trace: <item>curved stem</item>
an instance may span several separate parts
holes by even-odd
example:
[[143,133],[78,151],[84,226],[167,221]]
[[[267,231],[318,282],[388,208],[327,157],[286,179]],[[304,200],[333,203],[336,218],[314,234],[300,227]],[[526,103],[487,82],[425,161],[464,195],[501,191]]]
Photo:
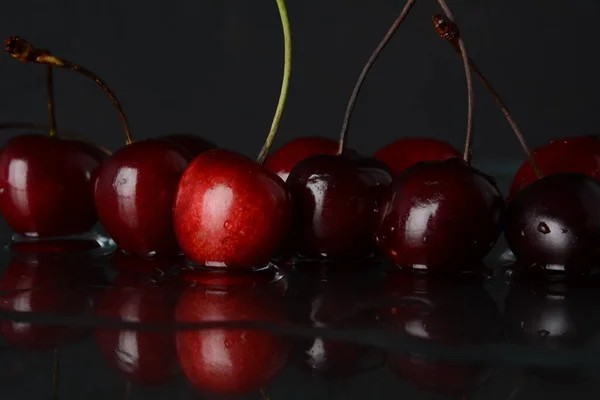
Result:
[[[465,43],[461,36],[457,36],[458,45],[464,66],[467,90],[468,105],[467,114],[467,125],[463,159],[470,164],[472,151],[472,132],[473,118],[474,96],[472,84],[471,68],[470,68],[468,56]],[[445,0],[437,0],[444,13],[449,20],[454,23],[455,20]]]
[[281,20],[284,39],[284,62],[283,75],[279,99],[273,119],[270,131],[264,144],[257,158],[257,162],[262,165],[264,162],[272,144],[280,122],[286,103],[288,93],[291,74],[292,62],[292,48],[291,31],[285,0],[276,0]]
[[[0,124],[0,130],[25,129],[31,129],[49,131],[50,127],[49,125],[39,124],[28,122],[5,122]],[[98,149],[106,154],[110,156],[112,153],[111,151],[85,138],[78,134],[69,131],[61,130],[62,131],[57,131],[57,135],[65,138],[73,140],[77,140],[88,144]]]
[[[471,59],[468,59],[470,67],[475,74],[481,81],[484,86],[498,105],[519,141],[528,158],[531,165],[537,177],[542,178],[543,174],[537,162],[533,153],[527,144],[524,136],[511,114],[509,110],[489,81],[477,67]],[[456,24],[448,20],[445,16],[437,14],[431,18],[438,34],[441,38],[445,39],[451,43],[457,52],[460,52],[457,38],[460,34]]]
[[119,101],[115,94],[101,78],[89,70],[83,67],[66,60],[56,57],[49,52],[35,47],[23,39],[17,36],[12,36],[5,40],[5,50],[10,53],[12,57],[22,62],[30,62],[47,65],[47,66],[65,68],[75,71],[95,81],[107,95],[117,110],[124,130],[125,140],[127,145],[133,142],[128,121],[126,117]]
[[346,109],[339,140],[338,156],[342,154],[346,145],[350,120],[359,94],[363,84],[370,70],[382,52],[385,47],[390,41],[402,22],[403,22],[414,4],[416,0],[408,0],[401,12],[376,48],[363,68],[355,85]]
[[52,66],[46,66],[46,82],[47,100],[49,123],[49,134],[51,137],[55,137],[57,132],[55,112],[54,101],[53,68]]

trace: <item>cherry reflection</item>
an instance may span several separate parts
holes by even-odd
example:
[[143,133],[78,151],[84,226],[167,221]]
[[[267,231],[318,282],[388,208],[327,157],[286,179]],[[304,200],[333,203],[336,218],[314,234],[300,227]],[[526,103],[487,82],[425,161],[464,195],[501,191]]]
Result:
[[[413,338],[447,346],[473,345],[499,341],[502,337],[501,316],[494,302],[485,289],[477,276],[433,276],[429,274],[411,274],[399,272],[393,272],[388,275],[387,287],[385,291],[385,303],[390,304],[381,310],[381,321],[385,327]],[[391,370],[405,381],[420,390],[441,395],[448,398],[462,398],[489,380],[495,371],[493,366],[477,364],[455,363],[416,353],[401,353],[391,352],[388,356],[388,363]]]
[[[257,394],[267,385],[286,364],[289,351],[289,344],[286,338],[267,331],[244,329],[179,330],[176,335],[177,352],[181,369],[195,389],[208,394],[228,395]],[[272,270],[232,273],[200,270],[186,272],[185,277],[190,284],[179,299],[176,309],[176,319],[183,322],[248,321],[257,321],[275,323],[285,322],[283,299],[285,281],[281,279],[277,280]]]

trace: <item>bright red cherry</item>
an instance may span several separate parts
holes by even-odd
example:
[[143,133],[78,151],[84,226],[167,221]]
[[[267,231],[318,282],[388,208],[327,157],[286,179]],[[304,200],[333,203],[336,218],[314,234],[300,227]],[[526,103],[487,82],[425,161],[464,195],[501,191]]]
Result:
[[96,206],[99,220],[118,246],[126,252],[142,255],[165,254],[175,254],[180,250],[173,230],[173,207],[176,188],[183,173],[188,164],[188,160],[179,145],[162,140],[145,140],[128,145],[111,155],[99,169],[94,192]]
[[[172,380],[178,372],[177,357],[173,332],[148,332],[137,330],[96,329],[96,340],[105,358],[112,367],[118,371],[128,380],[144,386],[159,386]],[[180,291],[176,285],[148,281],[146,274],[137,277],[131,272],[118,275],[111,283],[111,287],[105,290],[98,303],[97,314],[102,317],[143,324],[161,323],[165,324],[173,321],[175,304]]]
[[74,140],[66,140],[39,134],[27,134],[15,137],[9,140],[0,151],[0,211],[8,224],[14,232],[31,237],[41,237],[64,236],[87,232],[94,226],[97,220],[93,199],[92,176],[101,163],[82,143]]
[[445,161],[420,163],[397,175],[380,207],[376,240],[380,248],[388,258],[402,267],[440,271],[471,261],[481,260],[492,248],[501,232],[504,213],[504,200],[499,190],[491,178],[471,167],[461,159],[449,159]]
[[[332,155],[337,154],[339,145],[337,141],[331,139],[320,137],[302,137],[291,140],[269,155],[265,161],[265,168],[277,174],[282,179],[286,181],[290,173],[299,162],[311,156],[315,155],[328,154]],[[348,149],[348,155],[358,158],[358,153],[352,150]]]
[[377,151],[374,156],[385,164],[391,169],[393,174],[399,173],[420,162],[427,161],[442,161],[451,158],[462,158],[462,154],[458,150],[448,143],[436,139],[428,138],[403,138],[387,145]]
[[[194,387],[201,391],[218,394],[232,395],[250,393],[264,388],[286,364],[289,350],[289,344],[286,338],[267,331],[243,329],[200,329],[198,330],[183,330],[176,333],[176,344],[181,368]],[[180,296],[176,310],[176,319],[180,322],[254,321],[276,323],[284,323],[285,317],[281,291],[276,283],[264,283],[262,274],[211,273],[200,273],[196,281]],[[187,278],[194,281],[193,275]]]
[[[578,137],[555,140],[544,146],[538,148],[534,150],[534,157],[544,175],[550,175],[565,172],[575,172],[587,175],[597,180],[600,180],[600,141],[594,138],[586,137]],[[514,197],[520,191],[538,179],[532,167],[530,162],[525,162],[517,172],[512,182],[510,190],[510,198]]]

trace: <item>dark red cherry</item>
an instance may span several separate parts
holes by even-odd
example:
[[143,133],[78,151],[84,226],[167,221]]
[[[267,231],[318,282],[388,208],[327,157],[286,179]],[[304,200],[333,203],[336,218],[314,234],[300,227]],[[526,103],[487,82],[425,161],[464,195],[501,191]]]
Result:
[[[285,338],[267,331],[243,329],[199,329],[176,332],[176,342],[180,365],[188,379],[196,389],[211,393],[231,395],[253,392],[264,388],[286,364],[289,350],[289,343]],[[270,283],[264,284],[253,279],[251,273],[246,275],[249,285],[242,284],[244,274],[237,273],[232,285],[228,285],[226,277],[230,274],[217,272],[204,276],[186,290],[180,298],[176,310],[176,319],[181,322],[226,321],[260,321],[280,324],[286,321],[284,311],[281,290],[277,285]],[[214,284],[211,284],[211,276],[215,278]]]
[[[10,262],[0,280],[0,308],[6,311],[17,312],[32,312],[40,314],[52,314],[76,316],[93,314],[97,291],[96,287],[106,283],[106,278],[100,268],[88,267],[89,262],[82,258],[67,258],[51,254],[31,254],[17,254]],[[0,331],[5,340],[17,347],[40,349],[50,349],[79,339],[87,333],[86,328],[41,324],[4,320],[0,325]]]
[[390,260],[403,267],[438,271],[447,270],[466,262],[481,260],[494,245],[501,231],[504,211],[504,201],[500,192],[492,180],[460,159],[447,159],[449,160],[419,163],[396,176],[379,208],[378,225],[376,232],[376,241],[380,248]]
[[394,174],[401,172],[419,162],[428,161],[440,161],[452,158],[462,158],[462,154],[450,144],[436,139],[428,138],[404,138],[391,143],[378,150],[374,156],[388,166]]
[[[178,371],[177,357],[173,332],[164,331],[156,332],[139,330],[97,329],[95,333],[97,344],[108,363],[128,380],[144,386],[157,386],[167,383],[175,377]],[[145,275],[141,275],[137,281],[133,273],[129,272],[117,276],[111,283],[111,287],[105,290],[97,305],[97,316],[142,324],[166,324],[174,321],[174,310],[180,290],[176,285],[148,281]]]
[[192,159],[201,153],[208,150],[212,149],[217,148],[217,145],[210,141],[198,136],[190,134],[170,134],[170,135],[159,137],[162,139],[170,141],[178,144],[185,148],[190,155]]
[[99,170],[95,188],[95,201],[99,220],[118,246],[126,252],[141,255],[164,254],[175,254],[180,251],[173,230],[173,208],[175,193],[179,180],[188,164],[187,153],[184,153],[180,146],[163,140],[144,140],[126,146],[116,152],[105,161]]
[[[318,137],[302,137],[291,140],[269,155],[265,162],[265,168],[275,173],[286,181],[290,173],[299,162],[313,155],[327,154],[332,155],[337,154],[339,145],[338,141],[326,138]],[[359,157],[357,152],[348,148],[346,151],[348,155],[354,158]]]
[[27,134],[15,137],[9,140],[0,151],[0,211],[8,224],[14,232],[27,236],[42,237],[63,236],[87,232],[94,226],[97,220],[93,199],[92,176],[100,161],[81,142],[66,140],[39,134]]
[[[573,138],[557,139],[544,146],[535,149],[534,154],[535,160],[538,164],[542,172],[545,176],[565,172],[575,172],[584,174],[600,181],[600,141],[591,137],[575,137]],[[514,197],[520,191],[538,179],[529,161],[526,161],[520,168],[513,179],[510,190],[510,198]]]
[[196,263],[213,267],[250,268],[266,264],[280,248],[288,233],[291,221],[292,212],[290,195],[285,183],[276,175],[249,158],[229,150],[215,149],[203,153],[194,159],[181,178],[177,192],[173,214],[175,231],[181,248],[186,256]]
[[351,159],[343,156],[331,155],[316,155],[305,159],[296,166],[289,176],[287,182],[292,198],[294,209],[294,224],[292,230],[292,239],[297,250],[302,256],[335,258],[370,254],[375,247],[372,240],[378,201],[383,187],[387,187],[391,181],[391,176],[387,171],[371,161]]
[[506,218],[505,235],[510,248],[522,265],[530,266],[535,265],[543,267],[550,273],[565,273],[569,275],[577,275],[590,273],[592,268],[597,266],[600,259],[600,207],[600,183],[587,175],[575,173],[562,173],[548,176],[536,181],[518,193],[508,205]]
[[[407,274],[397,272],[389,275],[387,287],[383,292],[383,300],[390,305],[381,309],[380,319],[385,328],[397,331],[414,339],[446,346],[464,346],[496,343],[502,339],[502,322],[500,314],[494,302],[478,279],[465,279],[442,277],[420,274]],[[476,363],[456,363],[413,352],[389,352],[388,363],[393,372],[420,390],[439,393],[450,398],[461,398],[490,378],[494,372],[495,366]]]
[[[600,332],[600,320],[594,307],[589,304],[598,304],[600,297],[599,285],[597,280],[586,282],[562,282],[537,279],[531,276],[519,277],[512,282],[505,303],[504,320],[507,337],[511,342],[524,346],[551,350],[562,349],[566,350],[591,348],[595,346]],[[580,383],[591,379],[596,372],[590,369],[575,368],[532,367],[529,369],[536,375],[551,382],[572,383]]]

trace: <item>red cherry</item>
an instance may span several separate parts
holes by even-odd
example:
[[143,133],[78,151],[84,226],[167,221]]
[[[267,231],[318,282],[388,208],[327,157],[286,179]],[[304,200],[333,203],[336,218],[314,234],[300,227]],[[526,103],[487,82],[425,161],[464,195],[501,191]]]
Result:
[[[181,368],[191,383],[199,390],[219,394],[235,395],[257,391],[265,387],[284,366],[287,360],[289,343],[285,338],[266,331],[239,329],[212,329],[208,330],[188,330],[176,332],[177,349]],[[272,284],[262,284],[240,285],[239,279],[230,287],[223,280],[228,274],[218,274],[218,285],[200,284],[189,287],[180,298],[176,310],[176,319],[181,322],[224,321],[257,321],[280,323],[285,321],[280,290]]]
[[468,261],[477,261],[482,259],[494,245],[502,229],[504,210],[504,201],[499,190],[490,178],[459,159],[449,159],[444,161],[420,163],[397,175],[380,207],[376,240],[380,248],[388,258],[402,267],[440,271],[457,267]]
[[310,257],[324,256],[329,258],[368,255],[374,250],[374,244],[372,240],[378,203],[382,188],[387,187],[391,181],[391,174],[373,163],[368,164],[364,161],[349,159],[343,156],[331,155],[316,155],[305,159],[298,164],[291,173],[287,181],[290,191],[294,208],[294,224],[292,230],[294,245],[300,254]]
[[93,201],[92,176],[100,161],[80,142],[36,134],[25,134],[10,139],[0,151],[0,211],[13,231],[27,236],[40,237],[65,236],[87,232],[93,227],[97,220]]
[[[11,260],[0,281],[0,309],[15,312],[32,312],[42,314],[81,315],[93,313],[96,291],[91,287],[105,283],[105,277],[99,268],[86,268],[81,258],[66,259],[52,254],[19,254]],[[38,349],[50,349],[81,338],[88,331],[83,328],[76,328],[65,326],[55,326],[5,320],[0,325],[1,335],[13,346]]]
[[[534,150],[534,157],[542,172],[546,176],[558,173],[567,172],[575,172],[587,175],[597,180],[600,180],[600,142],[594,138],[586,137],[578,137],[576,138],[571,138],[555,140],[544,146]],[[529,161],[527,161],[520,168],[513,179],[510,190],[510,199],[523,189],[538,179]]]
[[215,149],[203,153],[194,159],[181,178],[175,199],[174,216],[175,233],[185,255],[198,264],[217,267],[247,268],[265,265],[280,247],[288,232],[292,213],[290,196],[284,182],[276,175],[249,158],[231,151],[222,149]]
[[[381,319],[387,329],[393,329],[413,338],[449,346],[472,345],[492,343],[502,339],[501,316],[494,302],[481,283],[476,280],[464,280],[432,277],[428,275],[396,273],[389,276],[388,286],[384,292],[386,302],[396,304],[382,310]],[[460,398],[490,378],[495,367],[478,364],[458,364],[415,353],[393,353],[389,354],[388,362],[391,369],[403,379],[422,390],[439,393],[452,398]]]
[[403,138],[387,145],[377,151],[374,156],[378,159],[383,162],[391,169],[393,174],[396,174],[403,171],[419,162],[428,161],[441,161],[452,158],[462,158],[462,154],[458,150],[448,143],[436,139],[428,138]]
[[[339,145],[337,141],[331,139],[319,137],[302,137],[291,140],[269,155],[265,161],[265,168],[277,174],[282,179],[286,181],[290,173],[299,162],[311,156],[316,155],[327,154],[332,155],[337,154]],[[348,148],[348,155],[352,157],[358,157],[358,153]]]
[[[95,334],[97,342],[105,358],[113,368],[120,372],[129,381],[148,386],[157,386],[167,383],[175,377],[178,371],[174,337],[172,332],[148,332],[132,330],[98,329]],[[126,273],[118,276],[111,282],[111,288],[107,289],[98,302],[97,313],[101,317],[143,324],[160,323],[166,323],[173,321],[174,309],[178,295],[178,286],[161,283],[148,282],[143,275],[136,280],[132,273]]]
[[140,255],[165,254],[176,254],[179,249],[173,230],[173,218],[172,213],[176,188],[180,178],[188,163],[187,155],[178,145],[162,140],[145,140],[128,145],[111,155],[103,164],[99,170],[94,193],[99,220],[118,246],[127,252]]
[[199,154],[203,152],[218,147],[214,143],[198,136],[190,134],[171,134],[166,136],[161,137],[160,139],[167,140],[176,143],[185,148],[190,155],[190,160],[197,156]]

